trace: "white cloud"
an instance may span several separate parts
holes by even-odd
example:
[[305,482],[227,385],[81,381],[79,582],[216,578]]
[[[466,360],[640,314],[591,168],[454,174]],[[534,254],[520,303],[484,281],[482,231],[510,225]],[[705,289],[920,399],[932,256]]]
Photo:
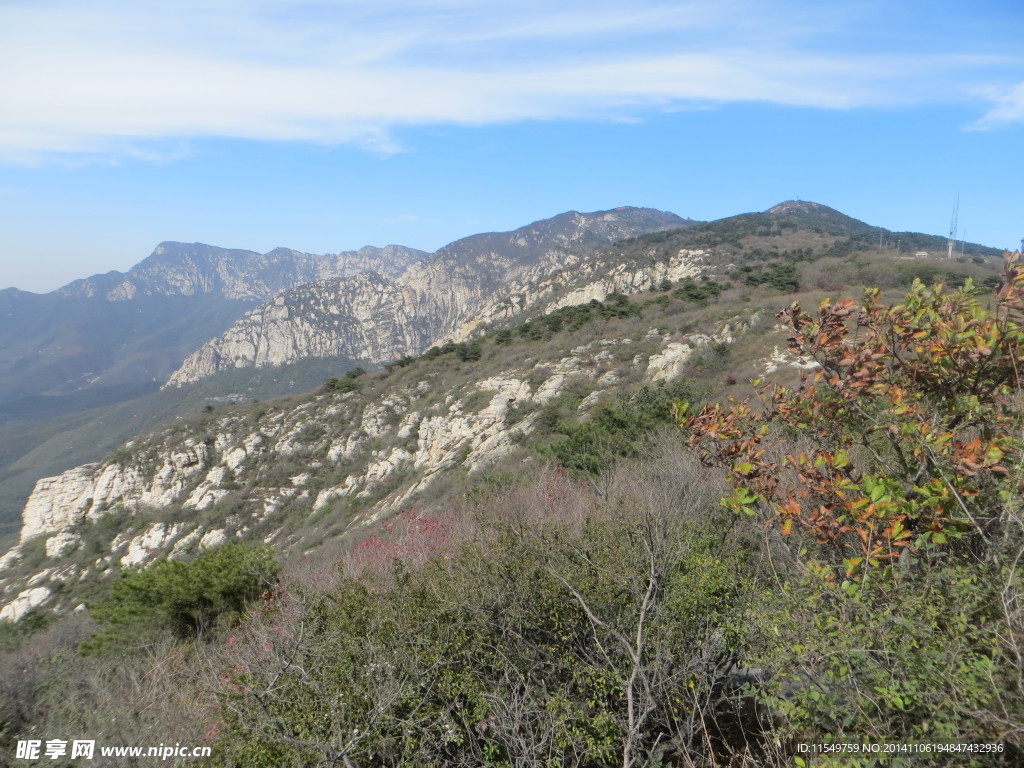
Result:
[[[759,101],[829,109],[926,101],[950,90],[935,85],[980,64],[970,57],[872,53],[821,54],[808,46],[815,21],[805,8],[787,18],[784,5],[765,10],[743,1],[677,3],[651,0],[633,4],[572,0],[551,11],[549,3],[391,0],[372,4],[347,1],[228,0],[155,4],[109,0],[89,4],[38,0],[12,3],[0,9],[0,159],[30,161],[53,156],[178,156],[182,139],[206,137],[358,144],[383,153],[399,149],[389,131],[399,126],[449,123],[474,124],[536,119],[581,118],[632,119],[639,108],[682,109],[733,101]],[[991,113],[1020,111],[1020,95]]]
[[1024,81],[1012,86],[997,88],[988,88],[980,90],[979,94],[991,101],[996,105],[971,127],[981,129],[993,127],[1000,124],[1013,123],[1024,123]]

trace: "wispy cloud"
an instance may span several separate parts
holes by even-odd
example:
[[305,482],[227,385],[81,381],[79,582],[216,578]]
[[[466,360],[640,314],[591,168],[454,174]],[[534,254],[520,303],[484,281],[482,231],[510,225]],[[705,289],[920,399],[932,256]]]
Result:
[[978,129],[985,129],[1008,123],[1024,123],[1024,81],[1015,85],[982,89],[978,94],[995,104],[978,122],[971,127]]
[[[821,40],[836,19],[793,3],[774,4],[770,13],[760,4],[743,0],[620,3],[572,0],[553,10],[548,2],[386,0],[373,4],[326,0],[187,0],[163,5],[107,0],[83,5],[67,0],[9,2],[0,11],[0,159],[26,162],[57,156],[173,158],[187,139],[205,137],[357,144],[382,153],[399,150],[392,130],[409,125],[486,123],[567,118],[631,119],[644,109],[684,110],[739,100],[836,109],[929,101],[970,91],[969,74],[992,63],[979,57],[874,51],[826,53]],[[1020,90],[999,96],[987,120],[1021,120],[1023,98]]]

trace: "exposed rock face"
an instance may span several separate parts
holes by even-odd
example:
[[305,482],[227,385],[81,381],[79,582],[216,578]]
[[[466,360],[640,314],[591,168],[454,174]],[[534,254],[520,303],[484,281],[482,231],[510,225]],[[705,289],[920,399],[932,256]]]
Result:
[[94,474],[98,464],[87,464],[67,471],[58,476],[39,480],[23,511],[23,522],[20,538],[22,543],[40,534],[54,532],[70,526],[93,504],[91,492],[95,486]]
[[0,621],[18,621],[30,610],[43,604],[51,596],[51,590],[46,587],[34,587],[23,591],[13,600],[0,609]]
[[[744,324],[735,323],[712,334],[691,337],[686,344],[670,340],[654,329],[636,339],[606,337],[572,349],[570,353],[532,361],[439,389],[435,372],[367,397],[359,393],[321,394],[286,409],[271,407],[257,417],[227,414],[202,428],[202,435],[187,435],[172,427],[127,446],[124,459],[85,465],[39,481],[24,511],[21,544],[44,537],[48,568],[28,579],[4,577],[22,560],[22,545],[0,559],[0,598],[6,605],[3,616],[13,620],[31,608],[62,599],[58,582],[85,577],[73,566],[60,564],[87,540],[96,541],[94,526],[101,515],[116,515],[120,531],[107,546],[110,554],[96,562],[96,574],[144,564],[161,555],[181,558],[198,547],[216,546],[254,529],[265,542],[280,534],[284,514],[339,515],[352,529],[404,506],[454,468],[472,473],[485,468],[515,448],[517,432],[531,432],[540,408],[569,387],[584,385],[595,390],[579,407],[583,412],[620,381],[641,371],[647,381],[670,376],[680,358],[702,344],[731,338]],[[357,500],[363,511],[349,521],[344,510]]]
[[523,278],[509,282],[508,288],[484,302],[476,314],[442,337],[439,342],[462,341],[470,337],[478,328],[529,311],[546,312],[595,300],[601,301],[613,293],[630,293],[647,290],[667,279],[673,281],[702,275],[707,252],[703,250],[681,250],[667,261],[644,265],[607,262],[595,254],[589,259],[571,259],[546,273],[543,268],[530,270]]
[[680,341],[668,343],[660,353],[650,357],[646,371],[646,377],[652,381],[669,380],[681,375],[687,362],[700,348],[715,344],[732,344],[735,335],[760,325],[761,321],[759,313],[755,313],[745,320],[737,320],[726,324],[712,334],[697,333],[689,335]]
[[203,443],[187,442],[178,448],[155,453],[147,462],[148,466],[93,463],[74,468],[58,476],[39,479],[23,510],[23,523],[20,538],[21,543],[40,535],[64,530],[90,517],[94,518],[115,504],[165,506],[174,502],[194,475],[202,470],[208,449]]
[[207,344],[188,358],[167,383],[175,386],[229,368],[277,365],[307,357],[341,356],[372,361],[389,359],[420,351],[427,347],[438,326],[428,311],[430,299],[418,291],[403,287],[375,273],[369,272],[345,280],[321,281],[292,290],[272,301],[246,313],[220,338]]
[[125,273],[113,272],[75,281],[55,292],[64,297],[104,298],[109,301],[124,301],[146,296],[217,294],[226,299],[265,300],[295,286],[324,279],[348,276],[371,270],[387,275],[398,275],[426,253],[414,249],[392,245],[381,248],[367,246],[359,250],[325,255],[308,254],[280,247],[264,254],[244,250],[219,248],[198,243],[165,242],[157,246],[152,255]]
[[[605,297],[608,293],[646,288],[663,279],[674,279],[699,273],[699,259],[687,251],[668,263],[646,266],[606,265],[586,259],[596,248],[630,236],[687,224],[676,216],[657,211],[630,208],[591,214],[569,213],[510,232],[472,236],[445,247],[431,257],[416,262],[394,280],[373,273],[303,286],[245,314],[231,329],[190,356],[167,382],[178,386],[229,368],[277,365],[307,357],[342,356],[378,363],[422,352],[432,344],[465,339],[480,325],[546,305],[559,306]],[[556,292],[573,286],[567,296],[555,297]]]
[[184,526],[180,524],[170,526],[160,523],[155,523],[145,533],[130,540],[127,544],[127,553],[120,558],[120,566],[127,567],[140,564],[146,561],[154,551],[161,549],[178,538]]
[[775,344],[772,354],[760,361],[765,375],[769,375],[784,367],[790,367],[800,370],[810,370],[820,367],[819,363],[812,359],[795,355],[791,350],[780,350],[779,346]]

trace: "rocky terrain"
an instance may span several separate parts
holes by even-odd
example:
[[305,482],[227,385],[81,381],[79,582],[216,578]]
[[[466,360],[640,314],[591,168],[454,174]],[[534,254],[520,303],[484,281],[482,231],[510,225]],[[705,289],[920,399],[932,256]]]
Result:
[[[597,247],[627,237],[689,223],[673,214],[627,208],[598,214],[563,214],[508,233],[486,233],[459,240],[431,255],[394,245],[320,256],[280,248],[265,254],[194,244],[162,243],[151,256],[125,273],[114,272],[78,281],[44,297],[11,290],[0,293],[0,313],[7,309],[8,321],[0,330],[0,446],[0,536],[8,530],[35,479],[99,457],[123,438],[124,407],[137,402],[129,423],[139,423],[138,410],[167,407],[146,399],[190,356],[171,380],[175,383],[209,377],[212,372],[324,359],[321,381],[342,360],[372,363],[416,353],[465,326],[466,333],[523,283],[578,262]],[[248,391],[250,387],[227,384],[182,392],[182,409],[195,410],[209,400]],[[87,420],[95,438],[76,442],[71,451],[62,435],[82,428]],[[223,340],[203,344],[231,326]],[[257,302],[266,302],[231,325]]]
[[[993,268],[980,256],[964,263],[896,262],[885,252],[850,259],[845,256],[879,231],[823,207],[799,202],[768,213],[667,230],[676,217],[642,209],[564,215],[511,233],[477,236],[453,245],[391,277],[372,271],[297,287],[251,311],[225,335],[202,348],[172,381],[181,384],[223,367],[270,366],[318,356],[344,355],[353,360],[388,362],[380,371],[330,379],[319,392],[266,403],[217,405],[128,443],[107,457],[39,480],[24,507],[18,544],[0,559],[0,618],[18,619],[34,608],[71,610],[110,576],[166,555],[179,558],[228,540],[271,543],[292,552],[342,538],[390,513],[450,491],[452,484],[477,482],[504,465],[561,460],[550,446],[609,404],[629,404],[643,392],[664,393],[688,376],[719,392],[767,374],[793,377],[809,364],[785,352],[785,339],[769,318],[799,290],[833,291],[879,274],[901,285],[916,275],[991,280]],[[653,231],[601,249],[595,246],[640,228]]]
[[[598,248],[631,236],[684,226],[687,222],[674,215],[648,209],[625,208],[586,214],[571,212],[509,232],[478,235],[454,242],[391,279],[384,275],[368,273],[347,279],[326,280],[297,288],[243,315],[230,329],[188,357],[167,383],[180,386],[228,368],[278,365],[307,357],[346,356],[376,364],[421,352],[432,344],[464,338],[480,325],[509,318],[533,307],[589,272],[586,259]],[[601,298],[614,290],[649,287],[651,276],[625,275],[591,274],[595,284],[577,289],[576,295]]]
[[494,372],[473,376],[477,363],[459,364],[459,378],[451,380],[426,357],[397,372],[369,378],[361,391],[317,394],[294,403],[211,417],[189,429],[171,428],[133,442],[107,461],[88,464],[38,482],[24,510],[20,544],[0,560],[3,591],[0,618],[17,619],[36,606],[72,610],[75,591],[65,585],[107,576],[162,556],[180,557],[227,540],[261,540],[292,548],[309,546],[324,534],[314,523],[331,526],[334,536],[361,527],[420,498],[451,472],[480,476],[513,451],[521,462],[534,460],[518,446],[534,429],[544,407],[573,391],[579,415],[637,384],[672,381],[695,353],[714,344],[729,344],[735,335],[764,322],[756,313],[712,331],[675,339],[652,327],[626,337],[598,336],[562,355],[528,359],[507,368],[500,366],[500,348],[484,367]]
[[[318,256],[281,248],[263,254],[199,244],[161,243],[152,255],[125,273],[113,272],[79,280],[49,294],[39,295],[11,289],[0,291],[0,445],[0,537],[5,535],[36,478],[99,457],[126,436],[123,427],[142,418],[142,411],[155,405],[147,400],[192,351],[231,325],[244,311],[300,283],[372,270],[383,275],[395,275],[426,254],[411,248],[392,246]],[[85,440],[66,440],[66,434],[81,430],[89,422],[96,434]],[[138,402],[126,419],[121,409]]]

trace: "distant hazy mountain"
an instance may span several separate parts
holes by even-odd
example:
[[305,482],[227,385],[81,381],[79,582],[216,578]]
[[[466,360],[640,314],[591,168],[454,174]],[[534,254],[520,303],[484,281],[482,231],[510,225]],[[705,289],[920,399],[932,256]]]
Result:
[[128,300],[145,296],[193,296],[208,294],[234,300],[265,300],[297,285],[327,278],[341,277],[371,270],[387,275],[397,275],[426,253],[414,249],[393,245],[382,248],[367,246],[357,251],[323,255],[308,254],[284,248],[277,248],[265,254],[245,250],[227,249],[196,243],[164,242],[157,246],[152,255],[125,273],[115,271],[75,281],[55,292],[62,297],[100,297],[112,301]]
[[320,256],[279,248],[265,254],[209,246],[167,242],[158,246],[152,255],[125,273],[111,272],[79,280],[43,296],[8,288],[0,293],[0,420],[15,415],[5,403],[26,396],[100,390],[130,384],[162,382],[192,350],[224,329],[245,310],[296,285],[325,278],[346,276],[372,269],[384,275],[399,274],[425,253],[396,245]]
[[[146,400],[138,408],[117,411],[118,404],[125,405],[157,389],[191,352],[232,324],[245,310],[300,283],[372,270],[385,275],[398,274],[426,253],[396,245],[320,256],[279,248],[265,254],[209,246],[167,242],[158,246],[153,254],[127,272],[112,272],[75,281],[56,291],[43,295],[11,289],[0,291],[0,537],[38,477],[102,455],[132,432],[126,430],[169,417],[167,409],[156,409]],[[201,407],[204,399],[195,392],[197,403],[181,401],[183,411]],[[96,425],[92,434],[86,434],[88,425]]]

